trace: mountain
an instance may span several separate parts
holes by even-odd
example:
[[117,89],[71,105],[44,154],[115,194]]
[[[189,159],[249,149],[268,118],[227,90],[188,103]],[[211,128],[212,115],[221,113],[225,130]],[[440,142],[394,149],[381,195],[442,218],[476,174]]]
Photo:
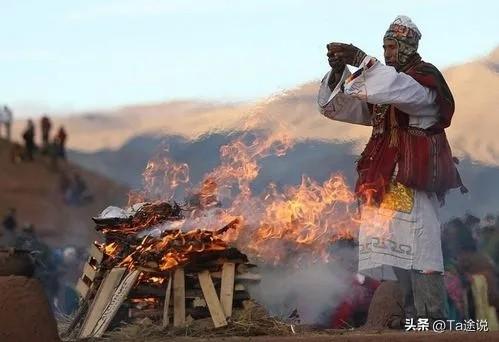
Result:
[[[87,247],[89,243],[97,237],[94,231],[91,217],[97,215],[106,207],[110,205],[123,205],[127,199],[127,188],[112,181],[101,175],[84,169],[72,163],[60,163],[57,171],[52,168],[49,160],[39,155],[35,155],[35,161],[16,163],[11,162],[11,151],[15,146],[0,138],[0,217],[6,214],[9,208],[16,208],[17,213],[18,231],[26,224],[33,224],[36,232],[39,236],[52,245],[59,246],[70,244],[80,247]],[[87,185],[88,192],[93,198],[92,202],[79,206],[71,206],[65,203],[60,187],[63,173],[71,177],[75,174],[79,174]],[[0,233],[4,233],[4,227],[0,227]]]
[[[133,188],[139,188],[142,183],[142,173],[147,163],[162,146],[168,146],[171,157],[178,162],[184,162],[189,165],[191,184],[197,184],[203,176],[220,163],[219,152],[220,146],[227,144],[240,135],[235,133],[229,136],[221,133],[214,133],[192,140],[177,136],[141,136],[130,139],[121,149],[102,151],[96,153],[70,152],[70,158],[84,167],[101,173]],[[354,168],[357,155],[352,152],[355,148],[354,143],[343,143],[308,139],[300,141],[287,151],[283,157],[270,156],[260,160],[260,173],[253,183],[253,192],[261,192],[271,181],[280,185],[295,185],[300,183],[303,173],[321,182],[325,180],[333,173],[339,172],[345,176],[352,188],[355,178]],[[499,167],[477,164],[468,159],[463,159],[458,166],[463,179],[470,192],[464,195],[457,190],[452,191],[447,198],[447,203],[441,212],[444,218],[461,215],[468,212],[481,216],[499,211]]]
[[[314,81],[254,103],[210,103],[202,101],[181,101],[126,107],[110,111],[97,111],[55,120],[56,125],[64,123],[69,133],[68,147],[79,151],[94,152],[104,149],[117,149],[135,136],[146,135],[176,135],[191,139],[213,132],[227,132],[242,129],[247,123],[249,114],[260,113],[263,120],[254,124],[253,129],[269,128],[269,120],[284,125],[293,137],[299,140],[311,139],[329,141],[352,142],[357,146],[356,153],[365,142],[370,133],[369,128],[330,121],[318,114],[316,106],[316,95],[319,81]],[[447,132],[455,154],[488,165],[499,165],[499,139],[496,139],[496,128],[499,124],[497,88],[499,90],[499,46],[488,55],[465,64],[457,65],[444,70],[444,74],[454,94],[457,106],[452,126]],[[15,122],[14,135],[18,136],[25,122]]]
[[[354,177],[354,161],[371,132],[369,128],[332,121],[320,115],[316,107],[317,80],[275,95],[254,103],[211,103],[203,101],[181,101],[126,107],[110,111],[99,111],[57,119],[56,124],[65,124],[69,133],[70,159],[90,170],[101,173],[126,186],[139,187],[142,179],[141,175],[148,161],[160,146],[168,146],[173,159],[189,163],[193,184],[219,163],[219,147],[227,143],[242,130],[280,132],[285,130],[296,142],[284,158],[270,157],[262,160],[262,170],[254,185],[258,190],[270,181],[286,184],[297,184],[303,172],[321,181],[333,171],[342,171],[352,184]],[[499,211],[499,141],[496,137],[496,131],[499,124],[497,88],[499,90],[499,46],[488,55],[464,64],[454,66],[444,70],[444,74],[453,92],[456,102],[456,111],[452,125],[447,131],[454,154],[462,160],[459,167],[465,183],[471,190],[470,194],[464,196],[456,192],[449,195],[445,216],[459,215],[468,210],[478,214]],[[16,122],[14,134],[19,134],[22,123]]]

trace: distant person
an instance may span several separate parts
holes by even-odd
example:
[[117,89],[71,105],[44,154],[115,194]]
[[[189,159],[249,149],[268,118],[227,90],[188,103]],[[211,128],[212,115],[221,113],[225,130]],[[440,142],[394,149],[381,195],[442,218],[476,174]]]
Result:
[[38,238],[35,233],[34,229],[34,225],[29,223],[26,223],[22,225],[20,233],[16,240],[16,248],[27,250],[31,251],[36,249],[34,247],[38,240]]
[[11,126],[13,118],[13,114],[9,107],[5,106],[2,107],[0,111],[0,138],[2,135],[2,126],[4,126],[6,131],[5,135],[5,139],[10,142],[11,136]]
[[499,220],[492,224],[482,227],[480,235],[480,248],[483,253],[487,255],[492,259],[496,266],[497,270],[499,274]]
[[83,178],[79,175],[81,174],[75,173],[71,182],[69,190],[69,205],[82,205],[92,201],[92,196],[87,191],[87,185]]
[[62,159],[66,159],[66,155],[65,146],[67,138],[67,134],[64,128],[64,126],[60,126],[56,136],[56,142],[58,153],[57,155]]
[[4,108],[0,109],[0,139],[2,136],[2,132],[3,128],[1,128],[5,125],[6,117],[6,116],[3,109]]
[[44,241],[40,239],[33,224],[29,223],[23,225],[21,232],[15,243],[16,248],[30,251],[35,263],[35,272],[34,277],[40,280],[51,304],[53,304],[53,300],[57,294],[59,289],[58,272],[58,266],[52,250]]
[[34,143],[35,134],[35,130],[33,121],[30,118],[27,123],[27,126],[22,135],[25,145],[26,160],[32,161],[33,159],[33,155],[35,147],[35,141]]
[[40,123],[42,136],[42,142],[43,150],[46,152],[48,148],[49,142],[50,132],[52,125],[51,121],[47,115],[44,115],[41,119]]
[[12,246],[15,240],[15,239],[17,224],[16,209],[14,208],[10,208],[8,212],[4,217],[2,221],[2,225],[4,229],[4,231],[2,235],[4,235],[4,245],[8,246]]

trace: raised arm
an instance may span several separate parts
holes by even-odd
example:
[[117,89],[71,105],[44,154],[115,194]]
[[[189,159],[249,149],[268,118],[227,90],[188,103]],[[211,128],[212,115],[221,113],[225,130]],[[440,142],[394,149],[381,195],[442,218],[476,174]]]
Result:
[[336,82],[331,82],[334,75],[333,71],[328,72],[324,77],[321,83],[318,95],[318,104],[320,113],[325,116],[333,120],[363,125],[371,125],[371,116],[367,104],[362,100],[346,94],[341,91],[341,86],[347,78],[351,76],[349,69],[345,67],[341,76]]
[[360,69],[349,78],[345,80],[344,87],[344,93],[360,100],[375,104],[393,104],[401,110],[411,115],[434,117],[438,110],[438,106],[435,101],[437,95],[435,91],[423,86],[410,76],[402,72],[397,72],[393,67],[384,65],[372,57],[366,56],[360,65]]

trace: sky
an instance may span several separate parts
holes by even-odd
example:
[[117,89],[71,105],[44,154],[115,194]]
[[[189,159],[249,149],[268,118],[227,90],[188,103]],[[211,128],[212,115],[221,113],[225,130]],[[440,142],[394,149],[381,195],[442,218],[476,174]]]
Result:
[[250,101],[321,78],[328,68],[324,45],[332,41],[352,43],[377,58],[382,58],[382,38],[390,22],[399,14],[409,15],[423,33],[419,51],[425,60],[443,68],[483,56],[499,45],[499,2],[480,0],[357,1],[311,0],[73,0],[0,0],[1,25],[0,34],[1,47],[0,52],[0,103],[10,104],[18,116],[36,116],[47,110],[52,115],[113,108],[126,105],[153,103],[182,99],[195,99],[213,101]]

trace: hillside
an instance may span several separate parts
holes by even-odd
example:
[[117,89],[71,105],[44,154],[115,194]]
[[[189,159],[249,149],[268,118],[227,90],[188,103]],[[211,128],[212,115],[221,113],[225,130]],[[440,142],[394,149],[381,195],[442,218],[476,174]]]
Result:
[[[95,237],[91,217],[97,214],[108,205],[115,204],[119,205],[126,201],[127,188],[93,172],[85,170],[71,163],[61,163],[58,173],[51,169],[48,160],[37,155],[34,162],[11,163],[10,154],[12,145],[0,138],[0,214],[2,218],[10,207],[17,208],[18,230],[26,223],[33,223],[37,234],[54,246],[69,244],[80,246],[87,246]],[[70,206],[64,202],[63,195],[59,189],[62,172],[71,176],[75,173],[80,174],[88,186],[89,192],[95,198],[91,203],[80,206]],[[0,232],[4,232],[2,227]]]
[[[182,101],[126,107],[105,112],[84,113],[80,115],[58,119],[55,124],[66,124],[69,135],[70,158],[86,168],[107,176],[126,186],[139,187],[141,180],[141,174],[147,162],[162,142],[168,144],[174,158],[191,165],[191,178],[194,183],[205,173],[218,164],[218,149],[239,131],[246,128],[249,121],[251,130],[269,129],[275,131],[285,130],[297,141],[285,158],[269,158],[262,160],[262,171],[254,186],[259,189],[271,180],[283,184],[297,184],[303,172],[321,181],[336,169],[353,180],[353,163],[359,150],[366,142],[370,132],[369,128],[330,121],[317,113],[316,96],[318,82],[314,81],[255,103],[211,103],[199,101]],[[487,56],[464,64],[451,67],[443,72],[455,96],[457,107],[452,127],[447,131],[453,150],[463,161],[459,167],[464,181],[471,191],[466,197],[456,193],[449,197],[445,216],[459,215],[468,210],[480,215],[489,212],[496,212],[499,208],[499,141],[496,131],[499,126],[499,99],[496,94],[499,87],[499,47]],[[14,134],[18,136],[22,123],[17,121]],[[259,120],[251,121],[248,115],[258,113]],[[95,210],[84,216],[80,222],[85,222]]]
[[[312,139],[331,141],[353,141],[362,146],[369,134],[369,128],[332,122],[318,114],[316,107],[317,80],[279,94],[275,95],[256,103],[211,103],[200,101],[181,101],[125,107],[110,111],[96,111],[58,119],[55,124],[65,124],[69,132],[69,147],[80,151],[93,152],[103,149],[117,149],[135,136],[144,135],[178,135],[187,138],[194,138],[206,133],[239,130],[243,127],[249,113],[259,112],[279,123],[285,125],[294,137],[301,140]],[[499,107],[499,98],[496,93],[499,88],[499,46],[487,56],[461,65],[457,65],[444,70],[444,74],[455,96],[457,107],[452,127],[448,131],[449,138],[456,154],[469,157],[473,160],[484,164],[499,165],[499,141],[496,137],[496,127],[499,127],[499,117],[496,112]],[[14,135],[18,136],[24,122],[16,122]],[[265,121],[252,128],[261,128],[269,123]]]

